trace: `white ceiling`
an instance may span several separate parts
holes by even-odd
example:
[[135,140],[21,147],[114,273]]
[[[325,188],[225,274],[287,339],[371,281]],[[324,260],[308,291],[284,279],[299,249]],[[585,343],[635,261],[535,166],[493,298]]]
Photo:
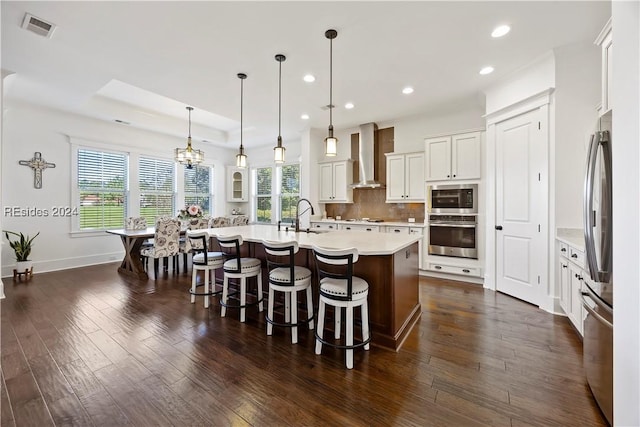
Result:
[[[249,75],[244,84],[244,141],[247,146],[274,144],[278,133],[278,63],[273,57],[280,52],[288,57],[282,64],[282,134],[285,141],[299,138],[299,132],[307,126],[327,128],[329,111],[321,108],[329,103],[329,41],[323,33],[331,27],[339,32],[333,43],[333,123],[336,128],[352,127],[361,123],[386,121],[409,115],[448,110],[484,104],[483,90],[554,48],[573,43],[592,42],[610,15],[610,2],[552,2],[544,1],[522,2],[186,2],[14,2],[2,0],[2,73],[14,72],[5,85],[5,101],[19,100],[111,121],[118,119],[137,127],[184,137],[187,131],[187,105],[193,106],[193,138],[235,148],[239,141],[240,89],[239,71]],[[50,39],[26,31],[20,27],[26,12],[58,26]],[[500,39],[490,38],[491,29],[504,22],[512,26],[512,32]],[[494,65],[496,72],[485,77],[477,73],[485,65]],[[308,72],[316,76],[315,83],[304,83],[301,77]],[[401,89],[408,84],[416,89],[412,95],[402,95]],[[343,108],[347,101],[356,104],[353,110]],[[299,118],[303,112],[312,116],[306,121]]]

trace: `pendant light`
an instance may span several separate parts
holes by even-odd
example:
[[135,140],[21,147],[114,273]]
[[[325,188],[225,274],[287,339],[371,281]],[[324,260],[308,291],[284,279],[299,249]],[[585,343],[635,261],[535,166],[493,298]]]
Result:
[[175,160],[181,164],[185,164],[188,169],[192,169],[194,164],[198,164],[204,162],[204,152],[200,150],[192,149],[191,126],[191,111],[195,108],[187,106],[189,121],[188,136],[187,143],[187,147],[183,149],[179,148],[175,148],[175,154],[174,156]]
[[274,149],[274,159],[275,163],[280,164],[284,163],[285,159],[285,149],[282,145],[281,128],[281,70],[282,62],[286,60],[285,56],[281,54],[276,54],[275,58],[279,63],[279,82],[278,121],[279,131],[278,129],[277,145]]
[[247,75],[243,73],[238,73],[237,76],[241,82],[241,89],[240,93],[241,103],[240,119],[241,117],[240,130],[240,143],[239,152],[236,156],[236,166],[239,168],[247,168],[247,157],[244,153],[243,140],[243,82],[247,77]]
[[329,103],[330,119],[330,123],[328,129],[328,136],[324,139],[325,145],[325,156],[337,156],[337,147],[338,139],[333,135],[332,114],[332,110],[334,107],[332,100],[332,43],[333,39],[337,37],[337,31],[333,29],[330,29],[325,32],[325,37],[330,40],[330,99]]

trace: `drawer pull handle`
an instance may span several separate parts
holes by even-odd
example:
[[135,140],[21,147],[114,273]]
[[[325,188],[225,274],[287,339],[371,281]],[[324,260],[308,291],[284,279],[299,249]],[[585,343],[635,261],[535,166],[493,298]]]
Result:
[[566,252],[566,248],[562,247],[564,248],[561,248],[561,252]]
[[402,230],[397,229],[394,230],[395,233],[398,233]]
[[463,269],[462,271],[465,273],[470,273],[470,270],[468,269]]
[[434,268],[439,270],[443,268],[442,267],[438,265],[437,265],[435,266],[434,267]]

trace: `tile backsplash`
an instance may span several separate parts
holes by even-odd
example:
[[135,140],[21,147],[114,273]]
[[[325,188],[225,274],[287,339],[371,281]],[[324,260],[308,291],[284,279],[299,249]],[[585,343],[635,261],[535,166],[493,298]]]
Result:
[[364,217],[374,219],[381,219],[385,221],[393,221],[406,222],[410,217],[415,218],[415,222],[424,222],[425,216],[425,203],[386,203],[386,190],[382,188],[377,189],[354,189],[353,194],[354,204],[326,204],[325,208],[328,217],[332,217],[341,216],[343,220],[350,219],[360,219]]

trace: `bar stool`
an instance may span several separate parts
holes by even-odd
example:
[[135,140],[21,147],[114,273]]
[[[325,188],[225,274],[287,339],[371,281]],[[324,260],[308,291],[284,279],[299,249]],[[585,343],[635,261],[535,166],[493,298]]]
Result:
[[[268,310],[266,318],[267,324],[267,335],[272,335],[274,325],[291,328],[291,339],[293,344],[298,343],[298,326],[308,323],[309,329],[313,329],[314,323],[311,278],[312,274],[310,270],[304,267],[295,265],[295,255],[299,249],[297,241],[277,242],[264,240],[262,243],[266,253],[267,266],[269,271],[269,277]],[[274,311],[275,291],[284,292],[285,316],[285,323],[280,323],[273,321]],[[307,320],[298,323],[297,291],[306,291],[307,301]]]
[[[222,298],[220,302],[221,307],[221,317],[226,317],[226,308],[240,308],[240,321],[245,322],[246,306],[259,305],[259,312],[263,312],[262,275],[262,270],[261,261],[256,258],[241,257],[240,247],[243,243],[243,238],[239,235],[232,236],[216,236],[221,249],[224,255],[227,260],[223,263],[224,274]],[[229,291],[229,279],[240,279],[240,301],[239,305],[228,303]],[[247,304],[246,299],[246,284],[247,278],[257,277],[257,301],[253,303]]]
[[[190,291],[191,297],[191,303],[195,303],[195,296],[204,296],[204,307],[208,309],[210,302],[210,296],[215,295],[221,292],[215,292],[215,271],[223,267],[224,261],[224,257],[222,252],[210,252],[208,242],[210,238],[207,230],[199,229],[194,230],[187,230],[186,234],[192,250],[194,254],[192,258],[192,283]],[[204,271],[204,280],[203,284],[197,285],[197,277],[198,271]],[[204,292],[195,292],[198,286],[204,286]],[[208,282],[211,276],[211,288]]]
[[[353,265],[358,259],[358,251],[354,248],[339,250],[335,250],[313,246],[318,276],[320,297],[319,302],[318,323],[315,335],[316,339],[315,354],[320,355],[323,344],[339,348],[346,349],[346,369],[353,369],[353,349],[363,346],[365,350],[369,350],[370,336],[368,318],[368,304],[367,300],[369,285],[364,279],[353,276]],[[346,327],[345,334],[346,346],[324,341],[323,336],[325,310],[326,304],[334,307],[335,328],[334,333],[335,340],[340,338],[341,308],[346,308]],[[354,344],[353,308],[359,306],[361,310],[362,328],[362,342]]]

